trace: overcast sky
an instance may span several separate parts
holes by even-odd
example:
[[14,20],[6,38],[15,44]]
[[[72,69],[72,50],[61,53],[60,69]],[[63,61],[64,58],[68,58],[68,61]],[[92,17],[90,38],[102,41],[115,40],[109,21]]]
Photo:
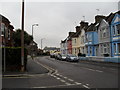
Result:
[[[69,0],[66,2],[26,2],[25,5],[25,31],[27,31],[30,35],[32,32],[32,26],[33,24],[38,23],[39,25],[38,27],[34,27],[34,40],[38,43],[38,47],[41,47],[41,38],[45,38],[43,41],[43,47],[47,46],[51,46],[60,47],[60,41],[65,39],[67,36],[69,31],[75,31],[75,26],[79,25],[80,21],[83,20],[84,20],[83,16],[85,16],[85,22],[86,21],[88,21],[90,23],[94,22],[94,19],[95,15],[99,14],[104,15],[108,15],[112,12],[114,12],[118,11],[118,3],[116,3],[120,0],[114,0],[117,2],[112,2],[108,0],[103,0],[107,2],[97,2],[91,1],[93,2],[88,2],[85,0],[83,0],[87,2],[69,2]],[[15,29],[21,28],[21,2],[0,2],[0,14],[1,14],[8,18]],[[98,13],[96,9],[98,9],[100,10]],[[27,1],[29,0],[25,0]],[[35,0],[31,0],[33,1]]]

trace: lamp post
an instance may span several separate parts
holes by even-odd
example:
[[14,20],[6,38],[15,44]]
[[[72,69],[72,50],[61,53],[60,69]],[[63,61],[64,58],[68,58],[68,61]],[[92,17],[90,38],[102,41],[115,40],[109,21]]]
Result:
[[38,26],[38,24],[33,24],[32,27],[32,38],[33,36],[33,28],[34,26]]
[[[33,37],[33,28],[34,26],[38,26],[38,24],[34,24],[32,25],[32,37]],[[33,58],[33,50],[34,50],[33,43],[34,40],[32,42],[32,58]],[[34,39],[34,38],[33,38]]]
[[41,51],[42,49],[42,45],[43,39],[44,39],[46,38],[41,38]]
[[21,71],[23,72],[25,68],[24,65],[24,0],[22,0],[22,16],[21,29],[22,29],[21,34]]

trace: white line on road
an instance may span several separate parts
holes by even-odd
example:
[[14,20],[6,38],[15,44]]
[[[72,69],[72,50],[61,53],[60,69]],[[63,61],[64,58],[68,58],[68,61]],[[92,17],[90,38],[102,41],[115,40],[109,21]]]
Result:
[[66,77],[62,77],[66,79],[68,78]]
[[75,84],[80,85],[83,83],[75,82]]
[[68,85],[72,85],[73,84],[67,83],[64,84]]
[[55,79],[59,79],[61,78],[57,78]]
[[62,82],[66,82],[66,81],[61,79],[60,81]]
[[90,89],[88,86],[84,85],[82,86],[89,89]]
[[98,72],[102,72],[104,71],[96,70]]
[[73,81],[75,80],[69,79],[67,80],[72,81]]

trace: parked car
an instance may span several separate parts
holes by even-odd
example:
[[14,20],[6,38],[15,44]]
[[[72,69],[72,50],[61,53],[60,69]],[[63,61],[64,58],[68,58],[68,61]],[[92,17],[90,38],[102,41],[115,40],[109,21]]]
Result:
[[60,60],[62,59],[62,55],[60,54],[56,54],[55,57],[55,59]]
[[62,54],[61,56],[61,60],[65,61],[66,59],[66,54]]
[[55,58],[55,53],[51,53],[50,56],[51,58]]
[[74,62],[78,62],[79,60],[78,56],[70,54],[69,53],[66,57],[66,61]]

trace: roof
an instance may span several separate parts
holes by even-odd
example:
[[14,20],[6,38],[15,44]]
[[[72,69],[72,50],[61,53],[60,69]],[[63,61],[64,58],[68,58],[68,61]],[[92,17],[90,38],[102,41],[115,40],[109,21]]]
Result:
[[5,22],[10,23],[10,22],[7,18],[0,14],[0,20],[5,23]]

